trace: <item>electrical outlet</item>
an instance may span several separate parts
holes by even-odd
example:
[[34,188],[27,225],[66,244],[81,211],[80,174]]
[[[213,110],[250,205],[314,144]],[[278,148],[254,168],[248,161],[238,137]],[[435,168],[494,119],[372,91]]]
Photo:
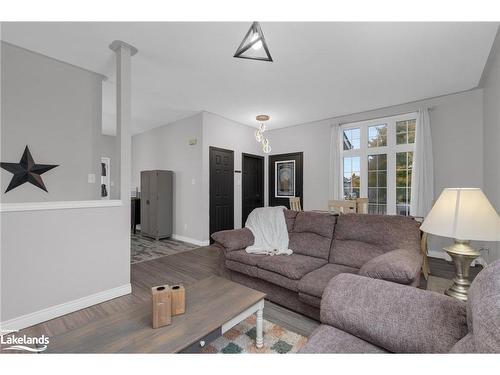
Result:
[[186,224],[184,224],[184,230],[186,231],[188,227],[188,225]]
[[88,174],[88,183],[94,184],[96,181],[96,175],[94,174]]

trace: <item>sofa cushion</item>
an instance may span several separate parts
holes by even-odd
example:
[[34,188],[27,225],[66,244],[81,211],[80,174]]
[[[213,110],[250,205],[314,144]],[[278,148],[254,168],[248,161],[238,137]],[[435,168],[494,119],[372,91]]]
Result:
[[336,225],[329,259],[330,263],[336,263],[358,268],[373,258],[389,251],[397,249],[403,249],[420,252],[420,238],[419,223],[412,218],[395,215],[375,215],[345,214],[339,216]]
[[333,232],[335,227],[336,216],[322,213],[312,212],[301,212],[297,214],[293,231],[289,236],[289,247],[295,253],[324,259],[328,260],[330,252],[331,240],[333,236]]
[[346,265],[351,267],[360,268],[367,262],[376,257],[385,253],[383,249],[375,245],[360,241],[346,240],[336,240],[335,238],[332,242],[329,262],[330,261],[332,263]]
[[308,340],[307,344],[300,350],[300,353],[387,353],[387,351],[381,348],[359,338],[334,327],[326,325],[320,325],[312,334]]
[[473,334],[475,349],[477,353],[500,353],[500,260],[497,260],[484,268],[473,281],[469,291],[469,295],[467,303],[468,330]]
[[355,268],[342,265],[332,264],[326,264],[320,268],[313,271],[307,274],[299,281],[298,286],[299,291],[303,293],[321,298],[323,294],[324,289],[328,284],[331,279],[339,274],[344,273],[352,273],[357,274],[359,270]]
[[322,266],[327,263],[326,260],[297,254],[290,255],[285,255],[265,256],[257,260],[257,266],[261,269],[273,272],[294,280],[298,280],[308,273]]
[[244,250],[238,250],[236,251],[227,252],[226,255],[226,259],[238,262],[252,266],[256,266],[257,265],[257,261],[258,259],[266,256],[267,255],[250,254],[248,253]]
[[298,293],[299,297],[299,300],[310,305],[315,307],[319,309],[321,304],[321,298],[319,297],[310,295],[305,293],[300,292]]
[[324,237],[314,233],[302,232],[304,233],[293,233],[293,232],[289,234],[289,247],[294,253],[304,255],[310,256],[323,259],[328,260],[330,251],[331,242],[331,238]]
[[298,281],[289,278],[274,272],[263,269],[257,268],[257,277],[268,282],[296,292],[298,291]]
[[362,266],[358,275],[390,281],[402,284],[414,284],[418,285],[423,258],[421,253],[404,249],[398,249],[383,254],[370,260]]
[[240,228],[242,229],[228,230],[220,231],[212,234],[212,239],[217,243],[223,246],[226,251],[232,251],[241,249],[253,245],[254,241],[254,237],[251,231],[247,228]]
[[289,233],[293,231],[294,225],[298,212],[296,211],[286,209],[284,212],[285,220],[287,225],[287,229]]
[[253,266],[235,261],[230,260],[226,260],[225,262],[225,266],[230,270],[238,272],[254,277],[258,277],[258,268],[255,266]]
[[298,213],[296,218],[294,227],[293,232],[297,233],[301,233],[305,232],[314,233],[327,238],[332,238],[334,231],[337,216],[325,213],[314,212],[308,211],[304,211]]

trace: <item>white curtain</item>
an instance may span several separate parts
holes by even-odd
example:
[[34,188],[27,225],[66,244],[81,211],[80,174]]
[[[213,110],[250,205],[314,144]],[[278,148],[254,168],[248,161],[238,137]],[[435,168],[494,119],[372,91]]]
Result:
[[416,123],[415,148],[413,159],[410,212],[411,216],[421,217],[425,217],[432,207],[432,203],[434,198],[434,193],[433,189],[434,183],[433,158],[431,132],[429,110],[426,108],[418,111]]
[[341,184],[340,177],[341,162],[340,158],[341,148],[341,129],[340,124],[335,124],[331,126],[330,141],[330,156],[329,179],[329,200],[335,200],[342,199]]

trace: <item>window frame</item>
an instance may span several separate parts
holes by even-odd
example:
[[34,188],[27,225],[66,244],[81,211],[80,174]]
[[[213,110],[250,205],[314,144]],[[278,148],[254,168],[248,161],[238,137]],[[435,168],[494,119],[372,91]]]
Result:
[[[340,161],[340,191],[344,197],[343,175],[344,177],[344,157],[360,156],[360,193],[361,197],[368,197],[368,155],[387,154],[387,199],[386,215],[396,215],[396,154],[399,152],[414,152],[415,147],[415,143],[405,144],[396,144],[396,123],[399,121],[416,120],[417,116],[416,112],[409,113],[354,122],[346,123],[340,125],[341,136],[339,137]],[[368,147],[368,127],[381,124],[387,124],[387,139],[386,146],[376,147]],[[343,150],[343,140],[344,130],[360,128],[360,149]]]

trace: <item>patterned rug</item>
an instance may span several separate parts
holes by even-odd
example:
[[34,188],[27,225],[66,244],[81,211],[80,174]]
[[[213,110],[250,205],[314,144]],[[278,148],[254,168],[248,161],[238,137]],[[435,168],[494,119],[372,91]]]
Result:
[[152,260],[157,258],[176,254],[192,250],[198,248],[198,246],[184,242],[171,239],[163,239],[156,241],[155,239],[140,235],[140,231],[137,231],[137,234],[131,234],[131,264]]
[[202,353],[215,353],[234,354],[251,353],[274,354],[297,353],[305,344],[308,338],[285,329],[280,326],[265,320],[263,322],[263,329],[264,345],[260,350],[255,347],[256,330],[255,326],[256,322],[255,314],[248,318],[228,331],[223,335],[202,349]]

